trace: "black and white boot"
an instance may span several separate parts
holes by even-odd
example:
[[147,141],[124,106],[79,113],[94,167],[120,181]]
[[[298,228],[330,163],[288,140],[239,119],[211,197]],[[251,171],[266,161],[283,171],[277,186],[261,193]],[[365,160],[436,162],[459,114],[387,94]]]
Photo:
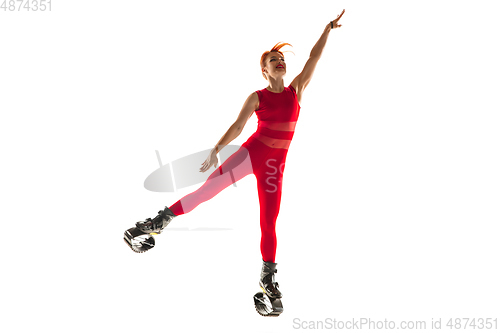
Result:
[[267,295],[274,298],[282,298],[282,293],[278,290],[279,284],[275,280],[275,273],[278,273],[276,268],[277,264],[275,263],[263,261],[263,264],[261,274],[261,278],[259,282],[260,286]]
[[165,205],[165,209],[159,211],[157,216],[153,219],[149,218],[143,221],[136,222],[136,227],[145,233],[152,234],[160,234],[162,231],[171,221],[176,215]]
[[124,235],[124,239],[126,243],[134,252],[141,253],[148,251],[155,246],[155,242],[154,235],[160,234],[162,231],[171,221],[176,215],[166,206],[164,210],[160,210],[155,218],[147,218],[146,220],[137,222],[136,226],[125,231]]
[[283,311],[283,306],[281,301],[282,295],[278,289],[279,285],[275,280],[274,274],[277,273],[276,263],[262,261],[263,263],[259,284],[263,292],[260,292],[254,295],[254,299],[255,307],[258,313],[263,316],[279,316]]

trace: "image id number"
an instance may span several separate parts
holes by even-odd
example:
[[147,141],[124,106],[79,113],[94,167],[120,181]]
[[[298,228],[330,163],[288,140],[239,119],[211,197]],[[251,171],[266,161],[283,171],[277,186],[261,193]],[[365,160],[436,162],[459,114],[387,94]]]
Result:
[[0,6],[0,9],[4,11],[51,11],[51,0],[3,0]]
[[452,318],[447,322],[446,326],[451,329],[497,329],[497,318]]

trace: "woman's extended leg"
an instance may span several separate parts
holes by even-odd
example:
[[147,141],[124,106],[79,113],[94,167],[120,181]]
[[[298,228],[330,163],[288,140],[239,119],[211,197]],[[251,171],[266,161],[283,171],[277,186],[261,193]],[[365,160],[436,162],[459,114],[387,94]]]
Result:
[[250,154],[247,148],[247,145],[243,144],[238,151],[233,154],[211,174],[204,184],[197,190],[185,196],[170,207],[170,210],[177,216],[190,212],[201,203],[209,200],[225,188],[249,174],[253,172]]

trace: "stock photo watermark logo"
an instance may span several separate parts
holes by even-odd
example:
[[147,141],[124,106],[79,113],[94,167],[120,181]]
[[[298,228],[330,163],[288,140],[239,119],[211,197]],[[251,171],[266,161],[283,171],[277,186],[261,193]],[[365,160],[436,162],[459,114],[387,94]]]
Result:
[[[184,211],[189,212],[202,202],[210,199],[230,185],[237,187],[237,181],[254,172],[250,154],[246,147],[235,145],[226,145],[219,153],[217,168],[211,168],[202,173],[200,167],[213,150],[208,149],[179,158],[167,164],[163,164],[160,154],[156,151],[159,167],[146,177],[143,185],[147,190],[155,192],[176,192],[180,189],[202,183],[204,184],[195,191],[183,197],[179,200]],[[277,159],[264,157],[259,163],[260,180],[259,191],[259,197],[265,192],[272,195],[281,190],[281,181],[285,163],[279,163]],[[195,229],[185,228],[176,228],[180,230],[213,231],[231,229],[223,228],[204,227]]]
[[[155,192],[175,192],[180,189],[206,182],[214,171],[218,171],[212,181],[230,183],[237,188],[236,175],[243,175],[243,177],[253,172],[251,160],[250,156],[246,148],[236,145],[226,145],[219,153],[219,161],[217,169],[210,168],[207,172],[200,172],[200,166],[210,153],[211,149],[205,150],[182,157],[164,165],[162,162],[159,152],[156,150],[159,168],[153,171],[144,181],[144,186],[147,190]],[[276,159],[270,159],[265,160],[265,167],[267,168],[265,181],[267,186],[265,192],[273,193],[278,190],[280,179],[279,174],[283,174],[285,163],[278,164]],[[224,162],[239,149],[246,150],[245,158],[239,160],[237,164],[230,167],[225,166]]]

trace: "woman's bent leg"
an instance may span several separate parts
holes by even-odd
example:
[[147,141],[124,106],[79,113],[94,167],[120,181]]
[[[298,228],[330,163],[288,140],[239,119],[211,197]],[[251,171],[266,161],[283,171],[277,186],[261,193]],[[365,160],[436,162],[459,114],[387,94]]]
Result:
[[253,172],[250,156],[246,146],[244,144],[240,149],[233,154],[211,174],[204,184],[197,190],[185,196],[170,207],[170,210],[176,215],[181,215],[191,211],[201,203],[209,200],[225,188],[249,174]]

